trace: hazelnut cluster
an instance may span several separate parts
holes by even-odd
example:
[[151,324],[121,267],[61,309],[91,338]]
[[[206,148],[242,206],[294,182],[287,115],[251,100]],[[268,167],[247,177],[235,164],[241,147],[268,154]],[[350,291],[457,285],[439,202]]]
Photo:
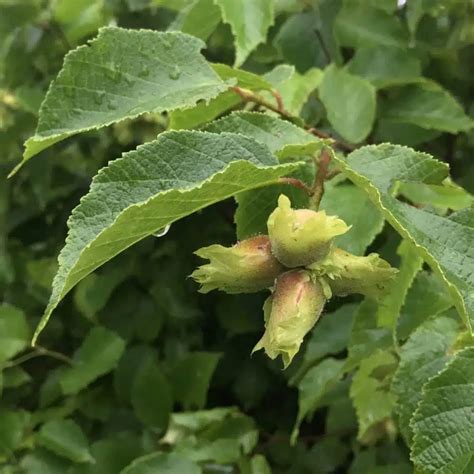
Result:
[[281,354],[285,369],[298,351],[305,336],[317,322],[327,300],[334,295],[341,296],[357,293],[376,299],[384,294],[396,271],[375,253],[364,257],[356,256],[336,247],[334,243],[334,238],[347,232],[350,228],[344,221],[335,216],[328,216],[325,212],[307,209],[293,210],[289,199],[284,195],[280,195],[277,207],[267,220],[268,235],[261,235],[241,241],[229,248],[217,244],[197,250],[196,255],[210,261],[193,272],[192,276],[201,286],[200,291],[204,293],[217,289],[230,293],[252,293],[270,288],[271,293],[264,305],[265,332],[253,351],[263,349],[272,360]]

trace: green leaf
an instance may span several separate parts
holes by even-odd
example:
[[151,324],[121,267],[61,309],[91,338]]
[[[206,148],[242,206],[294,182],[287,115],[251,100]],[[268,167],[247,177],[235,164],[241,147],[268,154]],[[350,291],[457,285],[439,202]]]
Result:
[[335,32],[340,45],[355,48],[366,46],[378,46],[403,48],[407,46],[408,40],[408,33],[397,16],[373,7],[367,6],[365,1],[358,5],[356,2],[345,2],[344,6],[339,12],[334,23]]
[[156,363],[152,359],[147,359],[140,368],[139,366],[137,373],[132,382],[131,395],[131,402],[138,419],[146,425],[162,432],[166,430],[173,405],[173,398],[169,383]]
[[331,358],[326,358],[317,365],[308,370],[298,385],[299,394],[298,403],[298,413],[294,428],[291,437],[294,442],[299,434],[299,427],[304,418],[314,412],[318,407],[320,401],[324,394],[328,392],[340,379],[343,373],[344,360],[338,360]]
[[127,467],[121,471],[121,474],[149,474],[153,473],[168,474],[201,474],[202,472],[200,467],[195,463],[181,456],[172,453],[156,452],[142,457],[135,460]]
[[216,28],[221,21],[221,13],[219,8],[215,5],[214,0],[194,0],[180,11],[176,18],[170,27],[170,30],[180,30],[181,32],[189,34],[202,40],[206,41]]
[[474,203],[474,196],[461,187],[451,182],[444,182],[443,185],[432,185],[416,183],[402,183],[400,187],[400,193],[414,203],[425,205],[430,205],[444,212],[448,209],[459,210],[472,206]]
[[216,63],[210,65],[223,81],[228,82],[234,79],[239,87],[251,90],[271,90],[273,86],[265,77],[251,72],[229,66],[225,64]]
[[131,402],[131,393],[134,380],[137,374],[137,367],[142,367],[148,364],[148,362],[154,360],[155,356],[153,349],[150,346],[141,345],[137,346],[132,346],[127,348],[119,362],[114,374],[114,387],[118,398],[123,404]]
[[382,117],[389,120],[413,124],[428,129],[433,129],[453,133],[470,130],[474,125],[474,121],[467,116],[461,106],[451,94],[445,89],[439,85],[430,81],[426,80],[422,82],[401,88],[383,103],[382,113]]
[[274,40],[274,44],[281,53],[285,61],[294,65],[299,72],[304,72],[311,68],[325,64],[325,60],[324,53],[317,38],[317,21],[314,12],[303,12],[290,16],[280,28]]
[[356,53],[348,65],[348,69],[350,73],[360,76],[369,81],[377,88],[383,88],[415,82],[421,80],[421,63],[417,56],[412,52],[392,47],[384,47],[377,46],[373,47],[365,47],[357,49]]
[[357,307],[355,304],[345,304],[335,311],[331,313],[323,314],[320,320],[311,332],[307,342],[302,362],[299,373],[304,372],[319,360],[328,355],[336,354],[343,351],[347,346],[353,321],[353,317]]
[[234,91],[230,90],[224,92],[207,102],[200,102],[195,106],[191,108],[187,108],[173,111],[169,114],[169,124],[168,129],[173,130],[190,129],[195,128],[202,124],[213,120],[228,110],[236,106],[241,102],[241,99]]
[[27,346],[30,335],[30,331],[24,313],[17,308],[8,304],[4,303],[0,305],[0,363],[4,362],[13,357],[20,352]]
[[446,176],[448,166],[435,160],[429,155],[396,145],[383,144],[376,146],[367,146],[352,153],[345,159],[336,156],[335,159],[354,183],[366,191],[373,202],[382,212],[391,225],[406,239],[413,243],[421,256],[442,279],[454,301],[456,306],[466,325],[471,331],[474,320],[474,274],[470,269],[474,267],[474,257],[470,251],[474,242],[474,207],[445,218],[400,202],[391,195],[391,189],[395,182],[418,182],[432,184],[440,183]]
[[426,321],[414,331],[408,340],[403,346],[400,353],[400,363],[392,383],[392,391],[397,397],[397,404],[396,409],[400,430],[409,445],[412,440],[412,432],[409,422],[422,397],[422,387],[429,379],[441,371],[450,358],[449,352],[456,339],[459,329],[458,321],[443,316],[439,316]]
[[64,369],[59,377],[59,382],[63,393],[67,395],[77,393],[101,376],[111,371],[117,364],[121,356],[125,346],[124,341],[113,332],[102,327],[94,327],[89,333],[78,350],[76,352],[73,359],[73,365]]
[[20,466],[25,474],[64,474],[70,465],[70,462],[63,458],[56,455],[46,449],[38,448],[30,452],[21,459]]
[[422,271],[416,277],[406,296],[405,300],[398,323],[397,334],[399,339],[405,340],[413,331],[429,317],[437,315],[452,307],[453,303],[445,286],[436,274]]
[[79,463],[88,462],[92,462],[93,459],[89,450],[87,439],[79,426],[73,420],[67,419],[61,420],[53,420],[46,423],[42,426],[37,436],[38,442],[43,446],[58,455]]
[[474,453],[474,415],[472,397],[474,382],[474,348],[469,348],[458,353],[445,369],[438,375],[432,378],[423,388],[423,397],[413,418],[411,424],[414,434],[411,457],[417,467],[423,472],[450,473],[466,473],[471,472]]
[[297,168],[300,164],[275,166],[277,162],[267,149],[253,140],[233,134],[215,134],[185,131],[164,133],[155,141],[148,143],[112,162],[94,178],[89,192],[73,212],[69,220],[69,232],[66,244],[59,257],[59,270],[54,280],[52,295],[35,335],[35,340],[46,324],[52,312],[60,301],[76,283],[104,263],[133,244],[187,215],[243,191],[275,182],[278,177]]
[[332,65],[326,69],[319,89],[320,93],[320,97],[327,111],[329,121],[334,128],[342,137],[351,142],[356,143],[363,141],[371,131],[375,117],[376,101],[375,88],[367,81],[357,76],[352,75],[343,69],[339,69]]
[[348,350],[349,356],[346,365],[345,370],[350,370],[356,367],[361,360],[367,358],[378,349],[384,349],[392,346],[392,334],[390,329],[377,327],[377,315],[378,305],[372,300],[366,298],[359,306],[354,316]]
[[323,77],[321,69],[313,68],[302,74],[296,72],[288,79],[282,82],[277,86],[285,108],[291,115],[299,116],[301,111],[309,96],[320,84]]
[[13,411],[2,409],[0,411],[0,455],[10,456],[12,452],[17,450],[21,447],[30,419],[30,415],[28,412],[21,410]]
[[375,238],[382,230],[384,223],[384,219],[381,213],[371,202],[364,191],[353,185],[346,183],[334,186],[328,185],[322,198],[320,207],[326,211],[328,215],[334,215],[338,216],[351,226],[350,231],[343,235],[336,238],[337,246],[357,255],[364,255],[365,251]]
[[265,42],[268,29],[274,22],[274,0],[214,0],[216,4],[220,7],[223,21],[229,24],[234,35],[236,52],[234,65],[239,66],[244,63],[249,54],[261,43]]
[[51,86],[41,107],[38,125],[35,135],[27,140],[23,163],[42,150],[74,134],[102,127],[124,119],[136,117],[146,112],[162,112],[193,105],[199,100],[209,100],[227,88],[206,62],[199,51],[205,46],[201,40],[176,32],[161,32],[142,30],[129,30],[113,27],[100,29],[98,37],[86,45],[73,50],[66,56],[63,68]]
[[206,131],[217,133],[230,132],[244,135],[250,138],[252,138],[266,146],[271,152],[281,159],[309,155],[313,154],[320,150],[325,142],[311,134],[287,121],[261,113],[249,112],[235,112],[227,116],[211,123],[205,127]]
[[353,401],[359,424],[358,439],[366,443],[371,442],[377,435],[377,425],[380,425],[390,419],[395,405],[395,397],[389,390],[390,386],[387,382],[397,364],[397,360],[392,353],[385,351],[379,350],[367,358],[361,361],[359,368],[353,378],[350,391],[350,396]]
[[211,378],[222,354],[206,352],[194,352],[187,355],[176,363],[173,368],[171,375],[171,379],[175,400],[181,404],[185,410],[194,409],[200,409],[204,408],[206,404],[206,400]]
[[412,284],[415,277],[422,267],[423,261],[414,247],[410,242],[404,240],[398,247],[397,252],[401,259],[399,267],[399,271],[390,284],[390,292],[385,296],[380,305],[377,312],[377,325],[380,327],[387,327],[395,331],[398,319],[407,293]]
[[[121,433],[113,437],[102,439],[94,443],[91,447],[91,451],[95,461],[93,465],[80,466],[77,470],[77,474],[117,474],[128,465],[136,458],[143,454],[143,450],[140,438],[134,434]],[[72,472],[67,474],[76,474],[76,470]]]

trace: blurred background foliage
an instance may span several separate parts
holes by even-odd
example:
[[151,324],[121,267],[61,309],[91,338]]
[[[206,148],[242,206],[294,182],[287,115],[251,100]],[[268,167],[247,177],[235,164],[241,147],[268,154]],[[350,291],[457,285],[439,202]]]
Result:
[[[205,473],[412,473],[407,451],[389,416],[361,439],[347,381],[331,381],[332,366],[347,356],[347,346],[357,335],[352,320],[361,300],[356,298],[332,301],[323,320],[306,340],[305,349],[287,371],[260,353],[249,356],[262,331],[261,308],[265,295],[232,296],[215,292],[203,297],[188,276],[198,263],[192,251],[216,241],[227,245],[235,241],[234,202],[230,200],[178,222],[163,237],[146,239],[83,280],[60,306],[36,348],[29,347],[31,335],[47,302],[58,253],[66,237],[66,220],[100,167],[167,128],[167,117],[150,115],[67,140],[34,159],[12,180],[5,177],[21,157],[24,140],[34,133],[39,106],[51,80],[57,75],[66,52],[96,35],[99,26],[114,24],[128,28],[179,29],[207,40],[204,55],[212,62],[234,64],[235,49],[233,32],[212,0],[0,0],[0,299],[0,472],[38,474],[117,474],[139,456],[159,450],[176,453],[175,470],[146,472],[197,472],[185,460],[196,461]],[[473,117],[474,9],[468,0],[411,0],[398,6],[394,0],[276,0],[272,3],[274,19],[266,38],[246,58],[242,68],[262,75],[280,64],[291,64],[297,71],[283,93],[296,98],[294,109],[309,123],[334,134],[328,119],[328,103],[311,84],[316,71],[333,63],[373,85],[377,93],[377,111],[366,143],[392,142],[409,145],[448,162],[454,182],[474,193],[474,132],[467,127],[452,125],[462,112]],[[401,311],[400,338],[405,339],[428,316],[452,307],[435,276],[424,270],[418,274]],[[405,187],[402,194],[442,213],[472,204],[472,196],[451,182],[449,189],[426,186]],[[368,247],[397,266],[399,237],[387,226]],[[356,197],[338,201],[329,188],[322,205],[338,215],[351,214]],[[298,414],[299,395],[302,414],[314,414],[303,421],[296,443],[289,441]],[[234,96],[216,111],[244,107]],[[419,308],[424,297],[436,308]],[[368,243],[354,243],[357,252],[363,252]],[[131,465],[126,472],[141,473]],[[170,118],[179,124],[178,112]],[[316,390],[331,386],[325,393]]]

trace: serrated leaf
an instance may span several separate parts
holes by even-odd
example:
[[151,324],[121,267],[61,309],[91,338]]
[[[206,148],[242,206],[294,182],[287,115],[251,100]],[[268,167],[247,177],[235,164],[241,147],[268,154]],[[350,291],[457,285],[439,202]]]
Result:
[[402,24],[399,17],[376,8],[366,5],[366,2],[359,4],[355,2],[345,2],[344,6],[339,12],[334,23],[335,32],[340,45],[353,48],[364,46],[379,46],[403,48],[407,46],[408,40],[408,33],[406,29]]
[[371,131],[375,117],[376,101],[375,89],[370,82],[357,76],[352,75],[343,69],[339,69],[332,65],[325,70],[319,90],[321,99],[327,111],[329,121],[334,128],[342,137],[351,142],[356,143],[363,141]]
[[265,42],[268,29],[274,22],[274,0],[214,0],[216,4],[220,7],[223,21],[229,24],[234,35],[236,52],[234,64],[237,67],[244,63],[249,54],[261,43]]
[[321,202],[320,207],[326,211],[328,215],[337,215],[351,227],[350,231],[343,235],[336,238],[337,246],[342,248],[347,251],[357,255],[364,255],[365,251],[375,238],[382,230],[384,223],[384,219],[381,213],[371,202],[364,191],[353,185],[344,183],[339,185],[334,186],[326,185],[326,189]]
[[172,111],[169,115],[169,124],[168,128],[171,130],[175,130],[190,129],[198,127],[200,125],[211,121],[230,109],[236,106],[241,102],[241,98],[234,91],[230,90],[224,92],[207,102],[201,102],[193,107]]
[[372,83],[377,88],[383,88],[415,82],[421,80],[421,63],[417,56],[411,52],[397,48],[376,46],[357,49],[356,53],[348,65],[348,69],[350,73],[361,76]]
[[181,10],[169,28],[171,30],[177,30],[189,34],[202,40],[206,41],[216,28],[221,21],[221,12],[217,5],[215,5],[214,0],[195,0]]
[[367,358],[361,361],[359,368],[353,378],[350,391],[350,396],[353,401],[359,424],[358,439],[368,444],[377,438],[377,425],[382,424],[390,419],[395,405],[395,397],[389,390],[390,385],[386,382],[392,375],[398,361],[393,354],[387,351],[378,350]]
[[131,464],[121,471],[121,474],[149,474],[153,473],[168,474],[201,474],[202,472],[201,468],[195,463],[179,455],[172,453],[156,452],[136,459]]
[[62,420],[53,420],[46,423],[42,426],[37,436],[39,443],[44,447],[52,451],[58,455],[79,463],[86,462],[92,462],[93,459],[90,453],[87,440],[81,428],[72,419],[64,419]]
[[200,409],[204,408],[206,404],[206,400],[211,378],[222,354],[207,352],[194,352],[185,356],[174,365],[171,375],[171,379],[175,400],[181,404],[185,410],[193,409]]
[[131,393],[131,401],[136,415],[139,420],[147,426],[151,427],[164,433],[168,425],[170,415],[173,405],[173,399],[171,389],[168,381],[154,360],[148,358],[138,370],[132,382]]
[[20,352],[27,346],[30,335],[30,331],[24,313],[19,309],[9,304],[3,303],[0,307],[0,362],[6,361]]
[[298,413],[294,428],[291,437],[294,442],[299,434],[299,427],[304,418],[316,410],[320,401],[324,394],[328,392],[340,379],[343,373],[344,360],[338,360],[331,358],[326,358],[317,365],[308,370],[298,385],[299,396],[298,401]]
[[67,395],[77,393],[99,377],[109,372],[115,367],[119,360],[125,347],[124,341],[113,332],[102,327],[96,327],[91,330],[74,356],[73,361],[74,365],[70,367],[64,368],[59,377],[59,382],[63,393]]
[[396,327],[399,315],[407,293],[412,284],[415,277],[421,269],[423,264],[423,260],[419,255],[413,245],[407,241],[402,241],[397,250],[397,253],[400,257],[401,261],[399,267],[399,271],[391,282],[389,292],[382,300],[377,312],[377,325],[380,327],[387,327],[394,331]]
[[467,116],[462,107],[450,93],[441,86],[433,82],[427,80],[411,85],[402,88],[390,98],[383,103],[382,113],[382,117],[389,120],[412,124],[427,129],[431,129],[443,131],[451,133],[456,133],[469,130],[474,126],[474,121]]
[[51,86],[41,107],[36,134],[27,140],[23,163],[43,149],[74,134],[102,127],[127,118],[132,118],[147,112],[162,112],[193,105],[199,100],[209,100],[228,88],[205,61],[200,52],[204,45],[203,41],[178,32],[162,32],[143,30],[129,30],[113,27],[100,29],[98,37],[87,44],[69,52],[65,59],[63,68]]
[[460,314],[470,331],[474,322],[474,258],[472,251],[474,247],[474,207],[461,212],[462,218],[455,214],[445,218],[401,202],[392,196],[392,188],[395,182],[419,182],[433,184],[441,182],[447,175],[447,166],[428,155],[408,148],[395,145],[383,144],[364,147],[352,153],[345,159],[336,156],[334,159],[338,162],[351,180],[367,192],[370,198],[381,211],[389,222],[402,236],[413,244],[421,256],[441,278],[447,287]]
[[421,401],[411,423],[414,434],[411,457],[417,467],[423,472],[431,472],[451,474],[463,473],[467,474],[472,466],[472,459],[474,455],[474,414],[472,398],[474,383],[474,348],[467,348],[457,354],[444,370],[425,384]]
[[227,116],[211,123],[205,127],[205,130],[214,133],[218,133],[229,132],[241,134],[254,139],[263,144],[273,153],[281,159],[292,157],[310,155],[320,150],[325,142],[311,134],[287,121],[261,113],[251,112],[235,112]]
[[398,323],[397,334],[399,339],[404,340],[421,324],[428,318],[439,314],[449,309],[453,304],[449,294],[438,275],[422,271],[416,277],[406,296],[405,300]]
[[415,330],[402,348],[400,354],[400,363],[392,383],[392,392],[398,397],[396,409],[400,430],[410,446],[412,439],[412,432],[409,422],[422,396],[422,387],[430,378],[440,372],[450,358],[449,351],[456,339],[459,329],[458,323],[452,318],[441,316],[427,320]]
[[131,245],[189,214],[243,191],[272,183],[280,176],[298,168],[299,164],[277,166],[277,161],[264,146],[251,139],[233,134],[216,134],[183,131],[163,133],[157,140],[140,146],[137,150],[124,154],[123,158],[114,161],[100,171],[93,181],[89,192],[73,212],[69,220],[69,232],[66,244],[59,256],[59,269],[54,281],[49,303],[34,336],[35,340],[46,324],[52,312],[60,301],[71,288],[89,273]]

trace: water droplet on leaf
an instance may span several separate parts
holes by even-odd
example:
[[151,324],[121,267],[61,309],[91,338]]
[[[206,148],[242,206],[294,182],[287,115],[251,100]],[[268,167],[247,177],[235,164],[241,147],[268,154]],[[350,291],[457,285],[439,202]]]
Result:
[[158,238],[162,237],[166,235],[170,229],[171,225],[169,224],[164,227],[160,229],[156,232],[152,234],[153,236]]

